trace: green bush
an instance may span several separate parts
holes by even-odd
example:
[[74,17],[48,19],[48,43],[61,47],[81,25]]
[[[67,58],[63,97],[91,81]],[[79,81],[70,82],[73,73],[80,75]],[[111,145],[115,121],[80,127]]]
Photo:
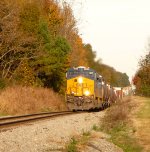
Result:
[[142,87],[141,85],[141,90],[139,91],[143,94],[142,95],[149,97],[147,96],[150,96],[150,86],[148,85],[143,85]]

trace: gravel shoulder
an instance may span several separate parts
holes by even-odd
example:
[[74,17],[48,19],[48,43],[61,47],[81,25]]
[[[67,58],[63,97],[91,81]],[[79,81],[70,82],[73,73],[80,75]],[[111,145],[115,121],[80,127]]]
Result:
[[[35,124],[29,124],[25,126],[21,126],[12,130],[0,133],[0,152],[48,152],[52,151],[54,152],[59,151],[63,151],[66,145],[70,140],[73,136],[77,136],[81,134],[85,131],[90,131],[93,126],[94,125],[98,125],[100,124],[100,120],[104,117],[105,111],[101,111],[101,112],[79,114],[75,115],[68,116],[64,116],[60,118],[55,118],[34,123]],[[98,141],[98,143],[100,142],[101,143],[103,141]],[[93,141],[97,140],[98,138]]]

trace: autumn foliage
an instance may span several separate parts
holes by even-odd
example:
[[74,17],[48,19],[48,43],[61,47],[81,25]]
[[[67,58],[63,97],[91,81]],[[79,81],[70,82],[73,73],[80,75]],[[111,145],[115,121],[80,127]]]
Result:
[[65,74],[66,70],[70,67],[82,66],[91,67],[104,76],[107,82],[115,86],[125,86],[129,85],[128,77],[125,73],[121,73],[117,71],[113,68],[107,65],[101,63],[100,60],[96,60],[96,55],[92,48],[91,44],[84,44],[81,37],[78,33],[77,22],[73,14],[72,8],[68,3],[64,1],[60,4],[60,2],[53,0],[32,0],[28,1],[24,0],[4,0],[0,2],[0,87],[3,88],[10,85],[35,86],[41,86],[51,88],[57,92],[64,93],[65,89]]
[[[82,39],[78,32],[77,21],[74,16],[71,5],[64,1],[48,0],[1,0],[0,3],[0,90],[0,113],[7,114],[13,114],[30,113],[48,110],[48,111],[55,110],[63,110],[65,106],[62,100],[64,97],[60,96],[65,93],[66,83],[65,73],[69,67],[86,66],[94,69],[105,78],[106,82],[114,86],[119,86],[123,87],[129,85],[128,76],[124,73],[118,72],[113,68],[102,63],[100,59],[97,60],[95,52],[90,44],[84,44]],[[51,87],[51,90],[47,89]]]
[[139,60],[139,65],[140,67],[136,73],[134,79],[133,77],[133,82],[135,86],[136,84],[136,93],[140,95],[146,96],[150,96],[150,51],[148,51],[148,53],[144,56],[146,57],[141,58],[140,62]]

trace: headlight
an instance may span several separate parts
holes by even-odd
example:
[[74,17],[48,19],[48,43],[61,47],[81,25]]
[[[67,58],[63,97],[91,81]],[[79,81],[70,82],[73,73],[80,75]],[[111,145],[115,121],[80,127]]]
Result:
[[83,83],[83,78],[81,77],[78,78],[78,83],[81,83],[79,84]]
[[72,91],[71,94],[73,95],[78,94],[76,92]]
[[90,94],[90,93],[87,89],[84,93],[85,96],[89,96]]

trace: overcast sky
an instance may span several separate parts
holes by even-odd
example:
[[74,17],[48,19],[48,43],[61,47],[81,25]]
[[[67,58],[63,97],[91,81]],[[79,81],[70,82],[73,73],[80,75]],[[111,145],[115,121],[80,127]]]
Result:
[[75,17],[79,19],[79,32],[85,43],[90,43],[95,51],[97,52],[97,56],[102,59],[104,63],[114,67],[115,69],[128,74],[131,78],[137,70],[138,61],[141,55],[144,55],[146,52],[146,47],[148,43],[148,39],[150,36],[150,0],[75,0],[73,7]]

